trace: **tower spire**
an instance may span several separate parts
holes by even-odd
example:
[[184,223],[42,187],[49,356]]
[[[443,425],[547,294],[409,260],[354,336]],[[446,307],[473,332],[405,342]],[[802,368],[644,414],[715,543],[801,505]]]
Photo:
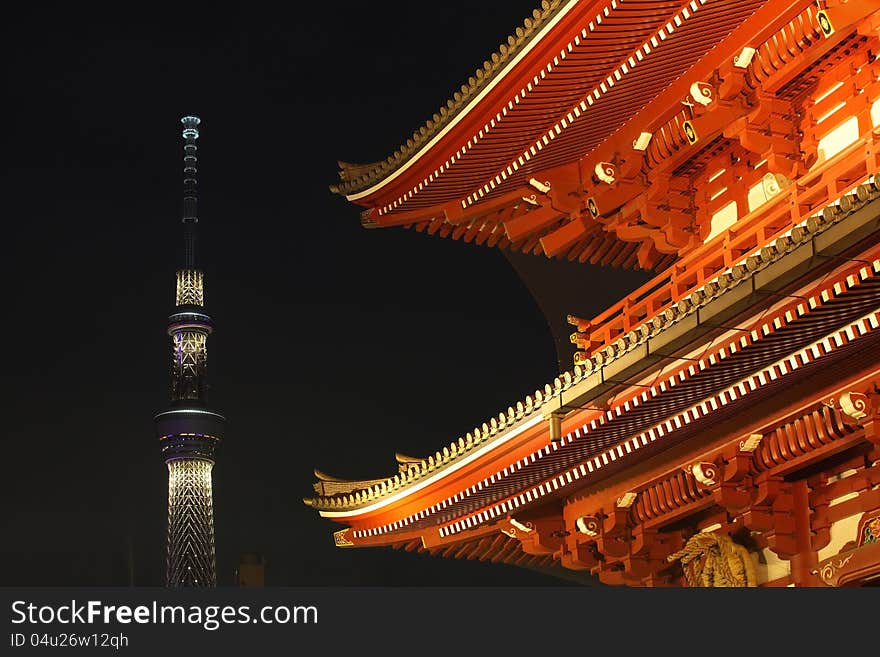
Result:
[[213,518],[212,477],[215,449],[223,434],[225,417],[207,408],[207,340],[213,329],[212,319],[204,312],[204,275],[195,262],[195,230],[197,222],[197,146],[199,117],[189,115],[182,118],[184,144],[184,198],[183,215],[185,250],[183,267],[176,274],[176,308],[168,320],[167,330],[172,345],[170,408],[155,417],[157,433],[168,470],[168,508],[166,585],[170,588],[216,586],[216,569]]
[[183,266],[177,273],[176,306],[204,306],[203,272],[196,268],[196,230],[198,222],[197,210],[198,198],[197,180],[198,162],[196,141],[199,137],[200,117],[193,115],[186,115],[180,119],[183,125],[182,136],[184,140],[183,201],[182,222],[184,226],[184,259]]
[[184,269],[191,269],[195,268],[195,246],[196,236],[198,192],[197,185],[197,146],[196,141],[199,137],[198,125],[202,122],[198,116],[188,115],[180,119],[183,126],[182,135],[185,141],[184,150],[184,174],[183,217],[185,246],[184,255]]

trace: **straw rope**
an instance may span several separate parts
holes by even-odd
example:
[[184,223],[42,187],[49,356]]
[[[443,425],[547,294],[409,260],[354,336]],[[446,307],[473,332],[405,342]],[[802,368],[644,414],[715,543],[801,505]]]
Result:
[[690,538],[683,549],[667,557],[670,562],[677,560],[681,562],[688,587],[756,587],[756,571],[752,557],[747,549],[732,540],[729,536],[711,533],[698,533]]

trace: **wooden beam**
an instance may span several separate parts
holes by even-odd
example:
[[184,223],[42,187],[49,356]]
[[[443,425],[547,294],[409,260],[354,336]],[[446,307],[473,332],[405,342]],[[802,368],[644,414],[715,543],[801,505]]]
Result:
[[509,239],[514,242],[548,226],[559,220],[562,216],[561,212],[550,206],[536,208],[517,218],[504,222],[504,228]]

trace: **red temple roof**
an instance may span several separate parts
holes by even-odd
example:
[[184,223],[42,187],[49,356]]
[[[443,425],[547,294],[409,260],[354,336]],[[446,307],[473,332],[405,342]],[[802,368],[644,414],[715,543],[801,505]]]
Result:
[[[587,211],[586,201],[592,184],[594,158],[600,164],[642,135],[652,135],[680,111],[693,81],[705,78],[716,66],[740,53],[743,41],[766,38],[794,19],[810,3],[757,0],[671,0],[645,2],[597,0],[590,2],[545,2],[451,99],[390,158],[374,165],[344,165],[340,173],[343,182],[331,189],[368,208],[362,219],[367,226],[404,225],[458,239],[560,257],[623,266],[661,269],[673,261],[679,249],[669,247],[655,258],[635,254],[644,236],[625,239],[611,233]],[[542,202],[534,193],[547,183],[547,172],[555,172],[553,203]],[[540,240],[555,232],[565,233],[564,248]],[[564,197],[573,190],[587,191],[579,201]]]

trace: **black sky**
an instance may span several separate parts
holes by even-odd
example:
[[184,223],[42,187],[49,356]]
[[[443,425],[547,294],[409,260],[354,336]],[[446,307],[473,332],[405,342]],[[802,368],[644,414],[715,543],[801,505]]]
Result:
[[0,585],[126,585],[131,554],[136,585],[162,585],[166,476],[151,419],[168,401],[168,342],[164,323],[173,306],[173,278],[179,252],[182,143],[178,118],[187,113],[200,114],[200,261],[206,273],[206,305],[218,328],[209,341],[210,403],[230,419],[214,473],[219,583],[230,584],[240,551],[262,551],[268,559],[267,582],[278,585],[379,585],[554,584],[557,580],[511,567],[434,558],[387,550],[338,550],[331,543],[335,524],[320,518],[300,501],[311,492],[313,467],[343,476],[371,478],[395,472],[394,450],[416,455],[430,454],[551,380],[559,370],[552,331],[565,312],[596,313],[647,278],[642,274],[531,259],[528,287],[500,251],[397,229],[364,230],[356,207],[329,192],[339,159],[361,163],[384,158],[426,120],[532,11],[535,0],[476,4],[457,0],[438,4],[402,2],[302,6],[177,4],[167,13],[145,4],[141,14],[92,10],[84,4],[8,9],[1,28],[7,118],[2,153],[4,341],[6,353],[0,373],[4,411]]

